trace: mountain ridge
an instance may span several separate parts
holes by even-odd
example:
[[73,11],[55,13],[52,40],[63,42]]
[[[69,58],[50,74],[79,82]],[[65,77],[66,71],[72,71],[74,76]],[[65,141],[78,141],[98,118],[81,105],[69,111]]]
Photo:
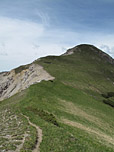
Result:
[[[27,70],[30,69],[30,71],[34,72],[36,72],[31,70],[35,70],[36,65],[39,67],[38,70],[36,67],[36,71],[40,72],[40,69],[41,69],[44,67],[40,68],[40,66],[40,65],[34,63],[38,62],[43,59],[41,58],[34,61],[33,62],[33,63],[21,66],[18,66],[20,67],[14,69],[9,72],[1,72],[0,75],[0,100],[4,100],[2,99],[7,98],[24,89],[35,83],[42,81],[47,79],[45,78],[40,79],[34,77],[34,81],[29,80],[31,79],[28,80],[32,82],[24,85],[22,84],[16,84],[15,79],[14,77],[18,77],[15,75],[19,75],[20,72],[21,74],[23,70],[25,74],[25,75],[22,76],[21,80],[22,82],[26,81],[23,79],[26,79],[28,81],[26,77],[32,74],[27,74]],[[67,50],[66,53],[63,54],[59,56],[58,57],[70,55],[76,55],[77,53],[81,55],[81,56],[85,56],[85,55],[85,53],[89,53],[86,56],[90,56],[88,57],[91,58],[95,60],[97,59],[99,60],[98,58],[94,58],[94,55],[98,55],[103,61],[106,61],[112,64],[113,66],[114,62],[114,59],[104,52],[96,47],[92,45],[86,44],[80,44],[82,45],[78,45],[72,48]],[[48,64],[52,63],[49,61],[44,62]],[[48,80],[53,80],[54,78],[50,76],[50,79]],[[50,58],[53,56],[46,56]],[[5,79],[4,79],[5,77],[9,77]],[[19,85],[21,87],[16,87]],[[42,69],[41,76],[43,71]],[[4,81],[4,82],[3,84],[2,81]],[[11,88],[8,87],[11,86]],[[47,57],[42,57],[45,58]],[[10,75],[12,76],[7,76]],[[7,81],[6,83],[5,80]],[[14,85],[11,84],[13,83]],[[35,75],[34,73],[33,75]],[[56,59],[56,56],[55,57]],[[46,75],[46,72],[45,73]],[[32,80],[32,77],[31,78]],[[17,88],[19,89],[16,89]],[[11,91],[8,91],[9,90]]]

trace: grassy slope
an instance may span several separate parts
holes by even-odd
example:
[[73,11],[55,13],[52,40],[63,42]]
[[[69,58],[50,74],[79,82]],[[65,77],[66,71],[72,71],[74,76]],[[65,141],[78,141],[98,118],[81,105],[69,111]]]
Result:
[[7,107],[7,104],[12,107],[20,113],[20,111],[30,117],[31,121],[41,127],[43,131],[43,140],[40,147],[41,152],[89,152],[87,151],[96,152],[110,152],[114,151],[114,139],[113,135],[114,129],[114,120],[113,115],[114,113],[113,108],[103,103],[102,100],[104,99],[101,95],[102,93],[106,94],[108,92],[114,92],[114,87],[112,82],[114,82],[114,66],[108,63],[103,61],[96,53],[91,55],[91,53],[88,49],[86,52],[78,52],[74,54],[69,56],[65,56],[55,57],[54,56],[42,58],[41,60],[35,61],[35,63],[41,64],[50,74],[56,78],[53,82],[51,81],[46,82],[44,81],[38,84],[33,85],[25,91],[25,95],[21,96],[17,95],[1,103],[1,106]]

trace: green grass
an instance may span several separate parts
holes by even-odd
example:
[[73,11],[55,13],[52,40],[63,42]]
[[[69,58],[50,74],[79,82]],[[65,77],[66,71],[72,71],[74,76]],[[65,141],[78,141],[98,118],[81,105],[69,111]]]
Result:
[[[40,152],[114,152],[114,138],[113,134],[114,130],[114,110],[110,105],[104,104],[103,99],[110,99],[113,103],[114,99],[113,96],[106,98],[105,97],[110,95],[109,91],[110,92],[114,92],[114,66],[101,58],[98,54],[94,53],[94,54],[88,49],[85,54],[82,50],[82,52],[78,52],[72,55],[68,56],[62,56],[58,57],[54,56],[49,56],[35,62],[35,64],[39,64],[43,66],[51,75],[55,77],[55,80],[51,81],[42,81],[41,83],[35,84],[31,86],[23,92],[12,97],[0,103],[1,110],[2,109],[7,106],[14,109],[18,115],[22,113],[27,116],[28,116],[31,122],[37,125],[42,129],[43,135],[43,139],[40,148]],[[20,152],[27,152],[31,151],[34,147],[36,139],[36,132],[35,128],[27,128],[30,132],[31,137],[27,138]],[[20,117],[24,122],[24,127],[26,128],[21,130],[26,130],[28,125],[26,120],[24,118]],[[21,139],[21,135],[17,137]],[[104,98],[103,93],[105,96]]]
[[[111,151],[113,150],[113,146],[102,138],[101,139],[101,135],[97,140],[97,136],[95,134],[89,133],[82,129],[77,128],[63,123],[62,122],[61,118],[64,118],[81,124],[94,130],[98,129],[98,132],[108,135],[109,135],[111,139],[114,128],[113,127],[113,109],[112,109],[101,102],[98,101],[79,90],[70,86],[67,86],[63,84],[58,81],[51,82],[44,82],[32,86],[28,89],[27,96],[20,102],[19,107],[21,107],[23,113],[29,116],[31,121],[36,124],[40,126],[43,130],[43,141],[41,145],[41,150],[42,152],[49,151],[53,151],[55,148],[55,151],[64,151],[89,151],[91,148],[91,151],[100,151],[102,149],[103,152],[107,151]],[[66,108],[61,102],[61,100],[64,100],[66,105],[68,102],[72,103],[77,107],[79,107],[89,115],[94,117],[90,118],[97,118],[94,120],[98,119],[98,123],[87,118],[83,118],[85,117],[80,114],[78,115],[76,114],[75,116],[75,112],[71,113],[68,110],[66,113]],[[34,111],[39,111],[39,109],[42,109],[43,111],[47,111],[54,114],[56,118],[59,123],[60,127],[58,127],[52,124],[41,117]],[[69,140],[73,141],[69,143]],[[74,140],[70,140],[73,138],[74,138]],[[72,107],[68,107],[71,108],[72,111]],[[31,107],[31,109],[28,108]],[[47,117],[48,119],[48,114]],[[45,144],[48,143],[50,144]]]

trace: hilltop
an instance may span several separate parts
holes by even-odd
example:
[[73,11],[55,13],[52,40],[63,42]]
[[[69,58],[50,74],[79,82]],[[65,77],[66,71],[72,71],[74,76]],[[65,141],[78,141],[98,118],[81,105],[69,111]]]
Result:
[[114,59],[112,58],[101,50],[92,45],[82,44],[66,51],[66,53],[59,56],[49,56],[41,58],[28,65],[19,67],[9,72],[1,73],[0,76],[0,96],[2,101],[0,103],[0,143],[0,150],[3,151],[5,150],[10,151],[31,152],[36,150],[36,146],[42,152],[89,152],[110,152],[114,151],[114,138],[113,134],[114,130],[114,90]]
[[92,45],[86,44],[82,44],[80,45],[79,45],[75,47],[68,50],[67,51],[64,55],[69,55],[75,53],[79,53],[84,54],[82,53],[86,54],[84,53],[88,54],[89,52],[89,57],[91,57],[95,59],[98,59],[93,56],[96,55],[103,59],[104,59],[105,63],[106,61],[112,64],[114,64],[114,59],[110,56],[101,50],[96,47]]

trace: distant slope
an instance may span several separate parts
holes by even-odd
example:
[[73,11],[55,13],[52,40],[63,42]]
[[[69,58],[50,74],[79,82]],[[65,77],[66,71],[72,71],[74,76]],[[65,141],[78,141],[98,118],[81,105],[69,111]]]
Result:
[[[21,114],[26,115],[29,119],[31,123],[39,126],[42,131],[42,141],[40,145],[40,152],[114,152],[114,111],[113,107],[108,104],[105,104],[104,100],[109,100],[114,103],[113,92],[114,94],[114,59],[95,47],[90,45],[80,45],[67,51],[64,55],[58,56],[49,56],[42,58],[39,60],[34,61],[33,65],[39,65],[52,76],[53,80],[47,81],[41,81],[40,83],[36,83],[32,85],[28,88],[13,96],[1,102],[0,103],[0,124],[2,124],[0,128],[3,132],[0,132],[0,143],[1,145],[0,150],[9,150],[13,152],[20,148],[20,152],[32,152],[35,148],[38,142],[37,130],[29,125],[27,121]],[[20,71],[18,70],[19,73],[23,71],[27,67],[23,67]],[[16,128],[21,128],[21,132],[19,129]],[[15,115],[17,119],[15,121]],[[10,121],[11,118],[13,118],[11,122]],[[5,121],[6,118],[9,121]],[[7,116],[10,115],[10,118]],[[9,124],[9,128],[7,124]],[[17,130],[17,132],[13,130]]]

